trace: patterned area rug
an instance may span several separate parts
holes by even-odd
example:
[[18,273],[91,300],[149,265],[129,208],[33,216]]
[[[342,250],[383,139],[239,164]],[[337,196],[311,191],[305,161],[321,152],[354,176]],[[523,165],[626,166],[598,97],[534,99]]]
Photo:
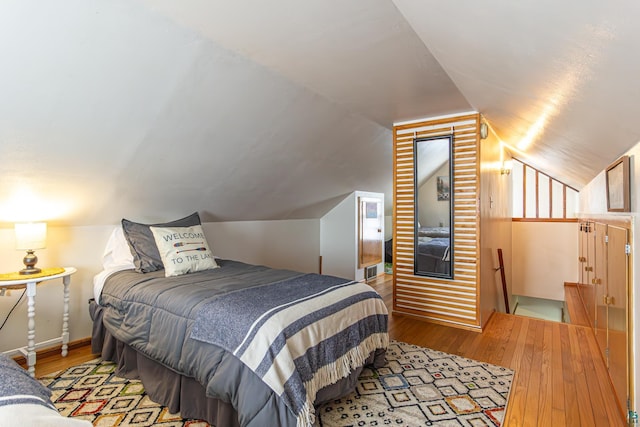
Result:
[[[388,364],[380,369],[365,369],[359,379],[356,391],[347,397],[325,404],[318,408],[316,426],[325,427],[352,426],[382,426],[386,425],[409,426],[501,426],[513,377],[512,370],[404,343],[392,341],[387,352]],[[179,414],[170,414],[167,409],[151,401],[139,381],[123,379],[114,375],[115,365],[98,359],[40,379],[53,393],[52,400],[62,415],[89,420],[96,426],[181,426],[200,427],[209,426],[206,422],[195,420],[183,420]]]

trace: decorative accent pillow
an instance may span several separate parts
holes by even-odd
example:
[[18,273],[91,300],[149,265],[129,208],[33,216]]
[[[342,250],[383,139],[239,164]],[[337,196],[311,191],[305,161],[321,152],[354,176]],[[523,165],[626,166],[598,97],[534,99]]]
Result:
[[201,224],[199,214],[196,212],[186,217],[166,223],[152,224],[143,224],[130,221],[126,219],[122,219],[122,227],[133,257],[136,272],[145,273],[160,270],[164,268],[154,237],[150,229],[151,226],[164,227],[185,227],[199,225]]
[[151,226],[150,228],[154,238],[165,269],[165,277],[175,276],[200,271],[218,268],[207,242],[201,225],[189,227],[159,227]]

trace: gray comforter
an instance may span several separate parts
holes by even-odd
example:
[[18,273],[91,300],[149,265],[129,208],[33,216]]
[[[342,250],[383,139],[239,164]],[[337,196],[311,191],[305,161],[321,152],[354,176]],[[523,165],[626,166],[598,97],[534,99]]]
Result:
[[296,416],[279,396],[237,358],[217,345],[192,339],[191,332],[197,315],[205,305],[215,302],[218,297],[241,290],[300,277],[301,273],[285,270],[277,270],[226,260],[218,260],[222,268],[165,279],[163,271],[143,274],[128,270],[113,274],[106,282],[101,295],[101,303],[104,307],[103,323],[115,338],[127,344],[148,357],[183,375],[195,378],[205,387],[208,396],[230,402],[238,412],[241,426],[260,427],[267,425],[295,426],[297,422]]

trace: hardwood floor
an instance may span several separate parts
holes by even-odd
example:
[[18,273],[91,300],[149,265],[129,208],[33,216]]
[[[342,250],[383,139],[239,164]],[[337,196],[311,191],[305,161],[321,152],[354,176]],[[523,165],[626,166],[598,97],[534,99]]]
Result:
[[[509,427],[524,426],[595,426],[624,426],[625,422],[614,395],[612,386],[592,331],[589,327],[548,321],[501,313],[494,313],[482,333],[439,325],[409,317],[390,314],[390,336],[394,339],[510,368],[515,371],[515,380],[512,388],[504,425]],[[383,297],[388,307],[392,308],[392,278],[388,276],[370,283]],[[570,315],[581,323],[585,316],[582,306],[577,304],[576,295],[570,294],[567,299]]]
[[[390,337],[394,339],[510,368],[515,371],[515,378],[511,393],[504,425],[509,427],[526,426],[574,426],[579,427],[624,426],[625,422],[614,396],[613,390],[592,331],[586,326],[560,323],[495,312],[482,333],[459,329],[435,324],[405,316],[390,314]],[[35,375],[39,376],[90,360],[97,356],[91,354],[89,345],[71,350],[65,359],[55,355],[39,358]],[[392,277],[386,274],[368,283],[382,295],[391,313],[392,301]],[[571,316],[579,322],[581,306],[576,305],[569,289],[567,299]]]
[[[68,352],[67,356],[63,358],[60,354],[60,346],[54,349],[38,351],[35,369],[35,377],[37,378],[92,360],[100,356],[91,353],[90,341],[87,339],[78,344],[70,346]],[[27,365],[24,357],[16,357],[15,359],[22,367],[26,369]]]
[[589,321],[588,316],[583,304],[581,302],[577,286],[572,284],[573,285],[565,285],[565,300],[566,300],[570,318],[572,324],[584,326],[589,326],[590,322]]

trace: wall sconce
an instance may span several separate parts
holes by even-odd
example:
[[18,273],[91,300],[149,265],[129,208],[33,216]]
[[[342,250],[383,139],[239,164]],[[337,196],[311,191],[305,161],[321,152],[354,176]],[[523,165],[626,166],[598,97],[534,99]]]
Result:
[[480,134],[480,138],[483,140],[487,138],[488,136],[488,126],[485,122],[481,122],[480,125],[479,132]]
[[40,268],[35,267],[38,259],[34,252],[35,249],[42,249],[46,247],[46,238],[47,228],[46,223],[42,222],[38,223],[15,223],[16,249],[19,250],[26,250],[27,252],[23,260],[26,267],[18,273],[24,275],[35,274],[41,272]]
[[502,166],[500,170],[501,175],[508,175],[511,173],[512,167],[511,161],[503,161]]

